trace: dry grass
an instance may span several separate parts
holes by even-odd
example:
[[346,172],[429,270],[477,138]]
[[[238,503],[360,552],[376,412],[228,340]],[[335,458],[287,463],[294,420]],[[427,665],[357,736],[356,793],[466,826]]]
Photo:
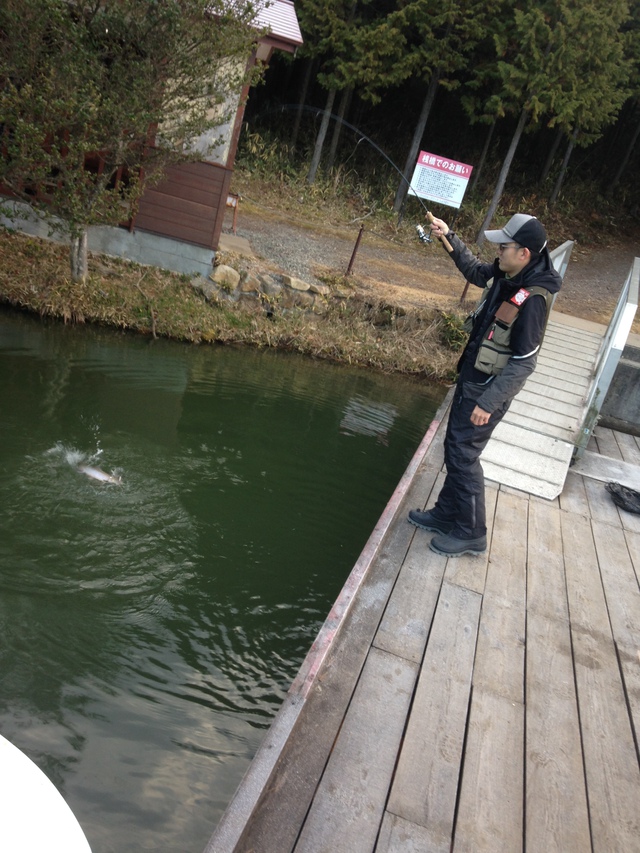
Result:
[[12,232],[0,231],[0,300],[15,307],[72,323],[95,323],[139,333],[195,343],[239,343],[285,349],[316,357],[392,372],[416,374],[443,381],[453,378],[456,356],[456,317],[439,309],[413,310],[382,301],[355,287],[348,299],[329,298],[325,314],[314,314],[302,311],[274,312],[269,318],[259,306],[208,302],[191,286],[190,278],[101,256],[90,258],[90,273],[85,284],[72,283],[68,269],[68,251],[65,247]]

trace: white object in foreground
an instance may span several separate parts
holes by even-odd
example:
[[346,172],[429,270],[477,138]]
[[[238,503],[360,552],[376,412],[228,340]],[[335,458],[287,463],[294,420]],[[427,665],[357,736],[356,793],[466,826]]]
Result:
[[25,754],[0,735],[0,850],[7,853],[92,853],[87,840],[75,816],[57,789],[42,771]]

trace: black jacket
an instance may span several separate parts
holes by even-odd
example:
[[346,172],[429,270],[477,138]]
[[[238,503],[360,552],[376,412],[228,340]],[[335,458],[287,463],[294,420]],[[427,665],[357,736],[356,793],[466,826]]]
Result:
[[553,295],[561,288],[562,279],[553,266],[547,248],[537,259],[533,260],[514,278],[508,279],[500,269],[498,258],[492,264],[479,261],[453,232],[448,232],[447,237],[453,249],[451,256],[458,268],[468,281],[482,288],[493,282],[486,300],[477,315],[467,344],[458,365],[460,382],[469,382],[487,386],[477,398],[477,406],[490,413],[501,407],[518,393],[536,366],[537,356],[544,334],[547,313],[546,302],[542,296],[531,296],[522,306],[513,327],[510,343],[513,353],[506,367],[499,376],[488,376],[474,367],[479,346],[501,303],[515,295],[520,288],[529,289],[534,286],[545,288]]

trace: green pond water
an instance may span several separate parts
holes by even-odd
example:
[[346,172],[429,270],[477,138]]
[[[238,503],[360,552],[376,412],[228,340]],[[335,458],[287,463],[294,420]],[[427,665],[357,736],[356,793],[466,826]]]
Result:
[[[0,733],[29,755],[61,791],[80,822],[95,853],[146,851],[200,853],[234,792],[314,638],[444,396],[443,388],[281,354],[234,348],[184,346],[88,328],[50,324],[20,315],[0,312]],[[122,485],[99,482],[78,471],[85,463],[121,477]]]

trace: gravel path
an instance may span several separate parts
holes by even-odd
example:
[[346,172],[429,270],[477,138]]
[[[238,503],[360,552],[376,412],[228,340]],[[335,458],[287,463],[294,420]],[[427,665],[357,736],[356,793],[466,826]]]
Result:
[[[366,292],[381,299],[412,307],[440,306],[448,310],[457,306],[465,283],[439,244],[423,245],[416,239],[415,244],[403,245],[378,236],[367,230],[365,221],[365,229],[353,265],[354,280]],[[339,276],[346,273],[359,233],[359,224],[341,227],[313,225],[295,221],[269,210],[262,215],[240,209],[238,234],[248,240],[256,256],[276,269],[309,282],[318,282],[321,276]],[[575,245],[562,290],[557,301],[557,310],[585,319],[607,324],[635,257],[640,255],[640,227],[633,238],[623,243],[594,246]],[[633,331],[640,334],[640,317],[636,317]]]

